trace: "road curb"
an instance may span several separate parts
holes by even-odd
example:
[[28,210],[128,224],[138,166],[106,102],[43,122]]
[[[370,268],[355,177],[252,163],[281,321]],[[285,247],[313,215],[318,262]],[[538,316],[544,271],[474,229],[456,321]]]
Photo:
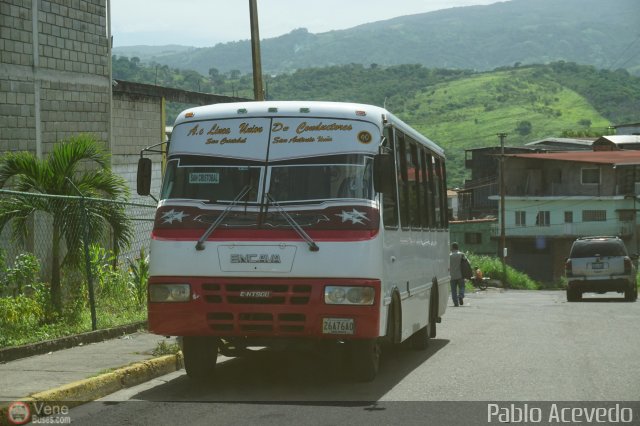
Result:
[[[172,355],[167,355],[139,362],[93,377],[66,384],[56,388],[32,394],[27,397],[17,400],[29,404],[32,414],[35,408],[35,403],[48,403],[62,407],[72,408],[103,397],[120,390],[140,384],[155,378],[184,368],[182,352]],[[0,407],[0,425],[8,424],[7,410],[12,402],[1,402]]]

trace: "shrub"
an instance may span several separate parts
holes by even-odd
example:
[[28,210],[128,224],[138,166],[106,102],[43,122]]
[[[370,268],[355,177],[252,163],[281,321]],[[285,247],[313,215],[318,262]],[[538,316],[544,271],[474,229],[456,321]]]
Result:
[[147,286],[149,275],[149,271],[148,258],[145,253],[144,247],[141,247],[139,256],[133,261],[129,259],[129,275],[130,279],[129,284],[129,288],[130,292],[137,304],[141,306],[145,304],[147,299]]
[[[499,280],[504,283],[505,279],[501,260],[497,257],[481,256],[471,254],[467,254],[473,267],[475,268],[479,267],[483,273],[484,276]],[[508,288],[521,289],[536,290],[540,288],[540,284],[533,280],[527,275],[507,265],[506,268],[506,280]]]
[[4,261],[4,256],[0,257],[2,271],[0,274],[0,296],[17,296],[30,291],[39,284],[40,268],[40,263],[37,257],[30,253],[21,253],[16,256],[13,267],[7,267]]

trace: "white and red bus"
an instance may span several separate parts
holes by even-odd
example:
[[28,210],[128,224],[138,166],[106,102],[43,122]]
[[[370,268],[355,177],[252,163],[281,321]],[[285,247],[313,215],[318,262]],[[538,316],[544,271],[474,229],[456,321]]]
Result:
[[[213,373],[218,353],[240,353],[247,347],[337,342],[348,352],[351,370],[358,380],[371,380],[377,375],[382,344],[399,344],[409,338],[416,348],[424,348],[445,311],[449,293],[448,255],[449,251],[444,150],[381,107],[352,103],[272,101],[218,104],[185,110],[176,120],[167,151],[167,162],[151,240],[148,317],[149,331],[162,335],[181,336],[186,371],[190,377],[203,378]],[[149,194],[150,159],[140,158],[138,193]]]

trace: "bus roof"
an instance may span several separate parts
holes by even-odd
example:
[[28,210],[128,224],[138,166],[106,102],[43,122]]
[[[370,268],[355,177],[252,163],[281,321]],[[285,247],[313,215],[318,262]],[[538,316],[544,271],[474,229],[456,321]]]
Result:
[[395,126],[416,140],[428,147],[436,153],[444,157],[444,150],[435,143],[405,123],[386,109],[377,106],[359,103],[316,101],[245,101],[247,102],[222,103],[190,108],[183,111],[179,114],[175,122],[174,127],[185,123],[206,120],[212,120],[224,118],[265,117],[285,116],[294,117],[304,117],[354,119],[372,122],[382,131],[384,121]]

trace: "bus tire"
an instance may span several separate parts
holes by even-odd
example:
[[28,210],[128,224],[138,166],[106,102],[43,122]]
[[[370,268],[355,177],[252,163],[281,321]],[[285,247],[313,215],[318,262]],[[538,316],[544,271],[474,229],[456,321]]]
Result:
[[373,380],[376,376],[379,370],[381,353],[381,345],[377,339],[368,339],[364,340],[355,340],[350,343],[350,366],[353,377],[356,381],[363,382],[368,382]]
[[429,338],[435,338],[437,334],[437,325],[439,310],[439,297],[438,284],[436,280],[433,281],[431,296],[430,297],[429,325],[428,323],[429,331]]
[[212,377],[214,372],[217,360],[219,342],[218,338],[207,336],[184,336],[182,344],[182,349],[184,360],[185,369],[189,378],[197,380],[205,380]]

